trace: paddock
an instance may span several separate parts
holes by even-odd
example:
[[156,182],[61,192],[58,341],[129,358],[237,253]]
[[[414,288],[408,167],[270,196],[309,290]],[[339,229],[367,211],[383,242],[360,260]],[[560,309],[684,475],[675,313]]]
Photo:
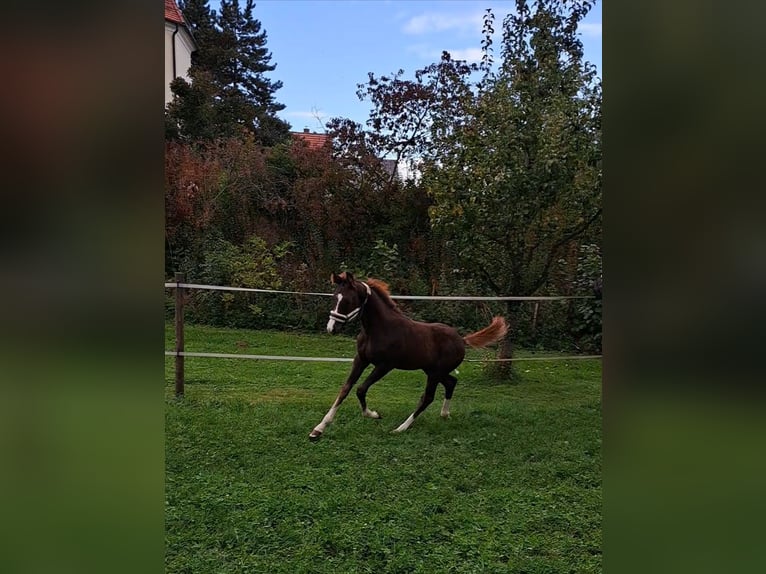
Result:
[[[352,337],[228,329],[185,325],[185,395],[176,399],[175,352],[166,357],[166,572],[488,572],[601,572],[601,361],[597,358],[544,360],[551,354],[517,352],[519,380],[513,384],[492,382],[483,374],[488,352],[470,350],[456,389],[449,420],[441,420],[438,409],[427,410],[407,433],[392,435],[391,430],[410,413],[424,383],[423,373],[393,372],[369,391],[382,420],[363,419],[355,403],[344,404],[322,442],[310,443],[305,435],[333,399],[348,372],[348,362],[251,360],[192,356],[197,353],[331,357],[344,360],[354,356]],[[175,325],[167,323],[165,349],[174,349]]]

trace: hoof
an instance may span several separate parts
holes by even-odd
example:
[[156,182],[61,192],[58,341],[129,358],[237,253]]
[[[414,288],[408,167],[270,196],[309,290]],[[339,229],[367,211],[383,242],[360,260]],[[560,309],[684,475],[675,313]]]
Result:
[[321,437],[322,436],[322,432],[312,431],[309,436],[309,440],[313,442],[314,442],[318,441]]
[[448,413],[443,413],[439,416],[444,419],[446,420],[450,418],[450,414]]

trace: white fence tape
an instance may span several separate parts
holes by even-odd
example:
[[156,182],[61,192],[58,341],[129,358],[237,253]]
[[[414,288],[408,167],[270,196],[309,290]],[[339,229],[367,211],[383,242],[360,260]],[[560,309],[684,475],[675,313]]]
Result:
[[[165,351],[165,356],[176,356],[210,358],[247,359],[264,360],[301,361],[328,362],[353,362],[353,358],[338,358],[287,356],[254,355],[244,354],[215,353],[193,352],[185,352]],[[576,360],[591,359],[600,359],[603,355],[578,355],[574,356],[548,357],[522,357],[506,359],[467,359],[466,362],[509,362],[532,361]]]
[[191,352],[185,352],[165,351],[165,356],[175,356],[213,358],[247,359],[264,360],[302,361],[329,362],[352,362],[353,358],[335,358],[313,357],[279,356],[239,354],[217,353]]
[[[577,299],[594,299],[593,295],[555,296],[427,296],[405,295],[392,295],[391,299],[410,300],[459,301],[547,301]],[[179,288],[209,290],[234,291],[245,292],[318,296],[331,297],[332,293],[305,292],[237,287],[168,282],[164,284],[165,288]]]

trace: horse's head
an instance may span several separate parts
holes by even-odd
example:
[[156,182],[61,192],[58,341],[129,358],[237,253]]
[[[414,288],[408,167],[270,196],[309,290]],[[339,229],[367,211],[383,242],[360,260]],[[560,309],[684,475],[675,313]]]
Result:
[[353,274],[349,271],[338,274],[332,272],[331,281],[336,287],[333,295],[334,307],[330,314],[327,326],[328,333],[335,334],[337,325],[342,325],[360,315],[367,300],[371,292],[369,286],[364,282],[355,280]]

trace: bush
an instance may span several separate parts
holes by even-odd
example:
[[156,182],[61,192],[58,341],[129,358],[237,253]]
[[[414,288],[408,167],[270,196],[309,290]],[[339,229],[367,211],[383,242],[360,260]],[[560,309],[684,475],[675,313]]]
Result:
[[[292,250],[291,241],[270,245],[260,236],[251,236],[240,247],[218,236],[207,238],[197,263],[190,258],[186,269],[188,282],[256,288],[327,292],[331,290],[323,275],[309,269]],[[323,332],[330,307],[330,299],[301,295],[194,290],[188,293],[186,318],[189,322],[250,329],[296,330]],[[539,350],[597,352],[601,351],[601,300],[521,302],[511,325],[510,336],[517,347]],[[387,281],[393,294],[430,295],[491,295],[480,285],[459,273],[443,272],[433,284],[425,270],[399,254],[398,246],[378,239],[366,258],[355,264],[342,262],[336,270],[351,270],[360,278],[371,276]],[[417,301],[399,300],[398,304],[406,314],[416,320],[447,323],[465,334],[484,328],[495,314],[508,317],[505,302],[483,302]],[[577,279],[573,290],[578,293],[592,292],[594,283],[601,275],[601,258],[598,245],[586,245],[581,249],[577,266]],[[172,318],[174,306],[173,293],[169,291],[166,298],[166,318]],[[348,335],[358,332],[359,324],[348,326]],[[551,294],[559,293],[551,286]]]
[[590,292],[596,295],[596,299],[584,299],[577,303],[573,332],[578,342],[578,346],[583,350],[591,352],[601,352],[602,346],[602,301],[601,297],[602,281],[602,258],[599,246],[594,244],[587,244],[582,246],[578,261],[576,285],[584,293]]
[[[262,238],[252,235],[239,247],[219,237],[211,239],[205,244],[202,261],[195,275],[196,280],[204,284],[266,289],[281,289],[282,283],[277,271],[277,262],[287,251],[289,244],[280,244],[270,249]],[[263,308],[253,303],[253,298],[245,293],[206,290],[195,292],[190,301],[189,312],[189,321],[205,323],[218,326],[257,328],[261,326],[259,319],[263,313]]]

